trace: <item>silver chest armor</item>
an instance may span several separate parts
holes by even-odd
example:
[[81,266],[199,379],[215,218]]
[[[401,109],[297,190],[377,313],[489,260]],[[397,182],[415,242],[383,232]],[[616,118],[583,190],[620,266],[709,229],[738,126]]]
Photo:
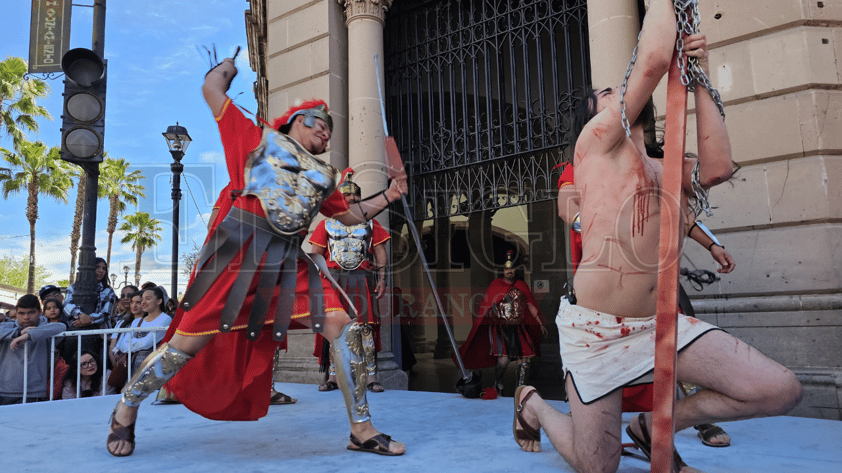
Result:
[[519,289],[512,287],[507,293],[501,301],[496,304],[495,313],[502,323],[513,325],[521,323],[524,318],[527,304],[525,295]]
[[355,270],[366,260],[373,231],[371,222],[347,226],[333,219],[325,219],[325,227],[328,237],[328,248],[331,260],[336,262],[340,267],[346,270]]
[[307,229],[320,208],[323,201],[334,192],[341,176],[337,169],[312,155],[298,143],[282,133],[270,130],[263,138],[260,145],[250,154],[245,167],[245,187],[242,193],[258,197],[273,229],[282,234],[292,235]]

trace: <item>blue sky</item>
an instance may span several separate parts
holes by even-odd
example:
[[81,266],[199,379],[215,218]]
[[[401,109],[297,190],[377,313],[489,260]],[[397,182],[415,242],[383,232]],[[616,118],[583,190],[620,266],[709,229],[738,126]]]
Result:
[[[162,242],[144,254],[141,271],[143,281],[152,280],[169,288],[172,244],[171,156],[161,133],[176,122],[187,128],[192,140],[183,161],[180,245],[179,254],[191,250],[194,243],[200,246],[206,235],[205,225],[218,192],[228,181],[218,132],[210,111],[202,98],[200,88],[209,65],[208,58],[199,54],[197,47],[216,45],[220,59],[231,55],[238,45],[243,48],[237,59],[239,72],[228,94],[249,111],[257,111],[251,87],[256,75],[249,69],[244,17],[248,4],[245,0],[191,0],[160,2],[141,0],[113,0],[107,3],[105,53],[108,64],[105,147],[111,157],[124,158],[146,175],[146,197],[138,207],[161,221]],[[67,205],[42,197],[36,229],[36,263],[48,267],[55,281],[69,278],[69,245],[76,191],[70,191]],[[28,60],[31,2],[23,0],[5,1],[0,23],[0,57],[17,56]],[[25,212],[26,194],[18,194],[0,202],[0,221],[8,222],[0,227],[0,256],[28,254],[29,234]],[[60,78],[47,81],[52,90],[50,97],[40,102],[53,115],[54,121],[40,120],[40,133],[29,136],[52,146],[60,145],[63,82]],[[93,9],[73,6],[70,48],[91,47]],[[127,264],[132,267],[128,280],[133,280],[135,254],[130,247],[119,242],[123,235],[119,231],[114,234],[110,271],[123,280],[122,265]],[[97,211],[96,253],[104,258],[107,248],[106,224],[109,204],[101,198]],[[0,146],[11,148],[11,141],[4,136],[0,140]],[[93,5],[93,0],[76,0],[74,3]],[[182,292],[187,278],[179,274]],[[5,161],[0,160],[0,167],[9,167]],[[127,214],[136,211],[129,206]]]

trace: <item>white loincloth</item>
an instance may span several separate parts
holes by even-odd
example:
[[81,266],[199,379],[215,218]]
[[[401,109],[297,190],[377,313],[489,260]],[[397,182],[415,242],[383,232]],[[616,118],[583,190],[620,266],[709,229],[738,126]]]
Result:
[[[560,351],[565,377],[570,373],[582,403],[589,404],[622,387],[653,382],[656,319],[654,315],[646,318],[625,318],[598,312],[572,304],[562,297],[556,320],[559,333]],[[679,314],[677,326],[677,349],[681,350],[709,331],[721,329],[692,317]]]

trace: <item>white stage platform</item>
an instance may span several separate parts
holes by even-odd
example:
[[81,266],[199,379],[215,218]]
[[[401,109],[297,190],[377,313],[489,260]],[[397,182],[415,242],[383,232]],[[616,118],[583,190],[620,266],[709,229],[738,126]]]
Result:
[[[192,472],[229,471],[248,472],[295,471],[311,473],[334,472],[522,472],[572,471],[544,436],[542,453],[523,453],[512,439],[512,397],[488,401],[466,399],[457,394],[397,391],[368,395],[376,427],[407,444],[408,452],[402,457],[387,457],[346,451],[349,427],[340,391],[322,393],[313,385],[278,383],[276,388],[300,400],[296,405],[271,406],[267,416],[256,422],[220,422],[204,419],[180,405],[152,406],[148,399],[142,407],[136,432],[137,447],[132,457],[114,458],[105,449],[108,417],[118,398],[114,396],[0,407],[0,464],[3,472],[83,471],[88,472]],[[721,424],[733,438],[730,448],[703,447],[692,429],[677,434],[675,443],[687,463],[706,472],[835,473],[842,471],[842,422],[790,417],[782,417]],[[623,457],[619,471],[629,473],[649,472],[649,464],[633,457]],[[567,412],[567,403],[550,401],[555,407]]]

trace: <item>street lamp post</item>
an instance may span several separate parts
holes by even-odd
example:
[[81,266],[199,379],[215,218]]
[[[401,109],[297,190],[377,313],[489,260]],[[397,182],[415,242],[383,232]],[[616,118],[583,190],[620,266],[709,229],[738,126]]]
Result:
[[127,281],[128,275],[129,270],[130,272],[130,268],[128,265],[124,265],[122,269],[123,269],[124,273],[124,281],[123,286],[128,285],[128,279]]
[[179,217],[179,209],[181,197],[180,178],[183,168],[181,161],[188,146],[192,141],[185,127],[179,126],[178,122],[173,126],[169,126],[166,132],[162,133],[165,138],[174,161],[170,164],[173,175],[173,186],[172,190],[173,208],[172,260],[171,289],[171,294],[177,294],[178,249]]

